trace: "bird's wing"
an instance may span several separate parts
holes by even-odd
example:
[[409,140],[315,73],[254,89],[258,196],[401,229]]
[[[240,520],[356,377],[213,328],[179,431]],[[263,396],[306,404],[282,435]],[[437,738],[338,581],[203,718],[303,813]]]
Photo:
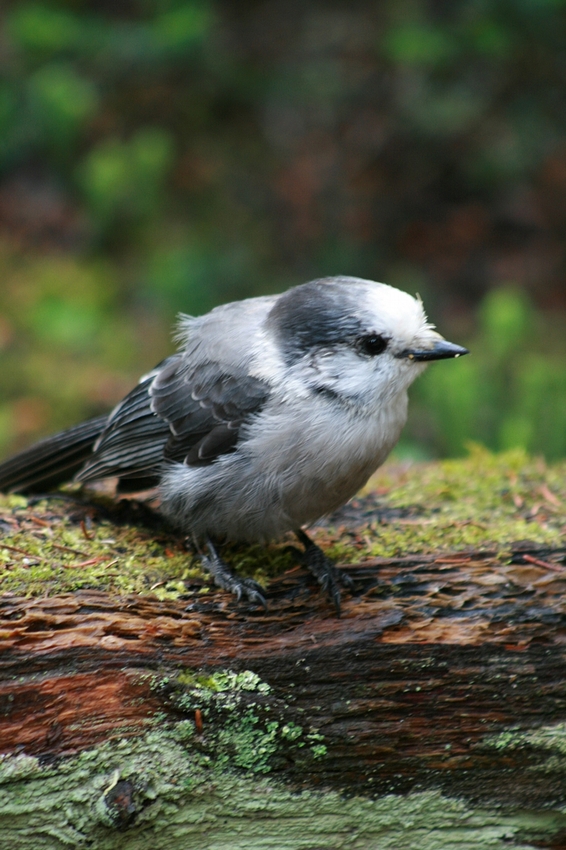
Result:
[[271,388],[267,383],[242,371],[238,373],[234,368],[229,370],[222,364],[210,361],[192,367],[185,357],[168,364],[156,377],[150,389],[151,405],[154,413],[169,424],[170,435],[164,448],[164,457],[191,465],[206,465],[222,455],[234,450],[238,441],[240,428],[253,414],[260,411],[270,394]]
[[191,465],[205,465],[236,448],[241,425],[262,408],[272,389],[267,383],[249,375],[245,369],[231,368],[210,360],[199,362],[182,352],[167,359],[148,376],[118,405],[109,418],[107,426],[95,446],[92,458],[77,476],[77,480],[84,481],[113,476],[119,476],[123,489],[138,489],[156,484],[164,461],[172,460]]

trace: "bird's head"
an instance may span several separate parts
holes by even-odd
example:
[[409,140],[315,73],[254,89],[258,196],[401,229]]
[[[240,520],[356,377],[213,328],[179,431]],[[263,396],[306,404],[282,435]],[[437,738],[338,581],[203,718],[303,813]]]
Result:
[[388,285],[351,277],[334,277],[309,282],[289,290],[278,298],[270,312],[267,321],[288,368],[307,382],[312,390],[365,406],[385,403],[405,390],[432,360],[454,358],[468,353],[467,349],[446,341],[427,320],[421,300]]

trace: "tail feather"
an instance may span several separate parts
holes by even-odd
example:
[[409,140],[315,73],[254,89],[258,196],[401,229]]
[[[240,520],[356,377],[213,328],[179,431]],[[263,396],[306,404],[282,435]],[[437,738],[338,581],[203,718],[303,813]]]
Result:
[[94,443],[106,425],[108,417],[102,416],[87,421],[38,442],[0,464],[0,492],[17,492],[22,493],[45,492],[71,479],[91,455]]

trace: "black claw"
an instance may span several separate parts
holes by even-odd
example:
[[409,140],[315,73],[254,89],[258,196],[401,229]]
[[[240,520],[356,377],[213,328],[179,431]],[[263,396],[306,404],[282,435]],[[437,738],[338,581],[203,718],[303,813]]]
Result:
[[306,534],[303,530],[299,529],[295,532],[306,550],[300,554],[300,560],[311,572],[317,579],[322,588],[329,596],[335,607],[338,618],[341,614],[341,596],[338,584],[339,583],[351,590],[354,586],[351,578],[345,573],[337,569],[333,563],[324,553]]
[[355,588],[355,584],[353,580],[350,575],[342,570],[338,570],[338,577],[341,584],[346,588],[352,592]]
[[264,596],[260,592],[252,591],[248,594],[248,598],[250,602],[257,604],[261,606],[266,610],[268,609],[267,602]]
[[206,570],[211,574],[216,585],[235,595],[238,604],[244,595],[251,604],[258,604],[267,609],[267,603],[263,593],[263,588],[252,579],[238,577],[228,566],[219,555],[212,541],[207,540],[207,547],[210,555],[201,555],[201,561]]
[[239,588],[240,594],[244,592],[250,602],[258,604],[267,609],[267,603],[263,593],[263,588],[256,582],[252,579],[242,579],[236,578]]

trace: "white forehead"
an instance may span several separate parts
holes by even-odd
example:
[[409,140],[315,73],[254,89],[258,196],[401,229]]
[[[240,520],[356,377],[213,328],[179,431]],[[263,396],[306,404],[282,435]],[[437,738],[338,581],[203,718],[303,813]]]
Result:
[[412,338],[426,328],[432,327],[427,320],[421,300],[409,294],[386,284],[353,278],[351,282],[360,287],[363,292],[363,296],[360,300],[359,310],[358,314],[366,323],[375,324],[375,331],[386,333],[398,339]]

